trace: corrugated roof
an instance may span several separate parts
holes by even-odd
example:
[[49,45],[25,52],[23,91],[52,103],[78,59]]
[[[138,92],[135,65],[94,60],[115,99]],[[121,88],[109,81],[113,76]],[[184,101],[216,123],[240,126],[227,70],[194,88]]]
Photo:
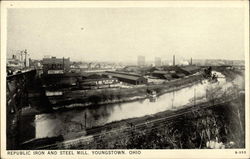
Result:
[[141,75],[139,74],[134,73],[122,72],[118,71],[120,72],[116,71],[105,71],[108,73],[121,74],[125,75],[134,76],[141,77]]
[[85,79],[82,81],[80,82],[86,82],[93,81],[97,81],[110,80],[118,80],[115,78],[102,78],[98,79]]
[[156,70],[152,73],[164,74],[168,74],[170,72],[166,71],[158,71]]
[[116,73],[118,74],[114,73],[108,73],[106,74],[110,75],[114,77],[126,79],[133,80],[138,80],[140,78],[144,78],[142,77],[134,76],[130,75],[120,74]]
[[167,66],[163,67],[165,71],[178,71],[180,68],[177,66]]

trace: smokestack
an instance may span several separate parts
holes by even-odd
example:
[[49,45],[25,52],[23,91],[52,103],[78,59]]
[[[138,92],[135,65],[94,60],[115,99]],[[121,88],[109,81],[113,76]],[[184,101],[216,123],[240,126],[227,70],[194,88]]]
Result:
[[173,66],[175,66],[175,55],[173,55]]
[[191,58],[190,65],[192,65],[192,56]]
[[63,59],[63,72],[65,70],[64,63],[64,56]]
[[25,48],[24,52],[25,58],[24,64],[26,68],[27,66],[27,50]]

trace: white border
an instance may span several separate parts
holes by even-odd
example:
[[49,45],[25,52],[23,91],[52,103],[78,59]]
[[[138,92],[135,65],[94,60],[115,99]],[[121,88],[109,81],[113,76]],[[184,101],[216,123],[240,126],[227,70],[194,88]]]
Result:
[[[171,158],[237,158],[250,158],[249,151],[249,93],[249,8],[248,1],[180,1],[81,1],[83,2],[75,1],[71,2],[67,1],[40,1],[36,2],[32,1],[5,1],[1,3],[1,157],[4,158],[46,158],[105,158]],[[246,149],[235,149],[215,150],[217,149],[205,150],[143,150],[141,155],[130,155],[122,156],[124,155],[116,156],[104,155],[98,156],[94,155],[82,156],[63,156],[59,155],[53,156],[41,156],[37,155],[25,156],[17,156],[7,155],[6,146],[6,77],[6,60],[7,25],[6,21],[7,17],[7,9],[10,8],[83,8],[86,7],[105,7],[109,8],[114,7],[241,7],[245,8],[245,62],[246,72],[245,76],[246,104],[245,108],[246,112]],[[235,154],[235,150],[245,150],[248,152],[243,155]],[[88,150],[89,153],[93,150]],[[60,150],[57,151],[59,154]],[[128,153],[128,150],[125,151]]]

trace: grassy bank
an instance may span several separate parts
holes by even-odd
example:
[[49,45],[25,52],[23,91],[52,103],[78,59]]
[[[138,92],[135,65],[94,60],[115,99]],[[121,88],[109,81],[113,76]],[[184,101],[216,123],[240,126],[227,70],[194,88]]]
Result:
[[[239,100],[244,102],[244,94],[237,99],[231,100],[227,102],[216,104],[206,108],[210,104],[205,102],[205,105],[187,106],[181,108],[174,111],[168,110],[159,113],[138,118],[132,118],[124,120],[112,122],[103,126],[89,129],[86,130],[87,134],[87,143],[85,139],[81,141],[81,138],[69,140],[62,143],[48,146],[47,148],[62,149],[139,149],[190,149],[229,148],[244,148],[245,144],[245,138],[244,123],[245,115],[244,103],[239,106]],[[159,119],[173,116],[169,119],[159,120]],[[185,112],[185,113],[178,116],[174,115]],[[208,144],[209,142],[218,144],[212,144],[212,146]],[[240,123],[243,123],[242,128]],[[199,109],[200,106],[203,109]]]
[[[112,133],[108,133],[98,137],[94,137],[91,143],[86,145],[74,145],[68,148],[101,149],[192,149],[229,148],[245,148],[245,131],[240,126],[240,122],[244,123],[244,115],[245,111],[243,107],[237,105],[238,101],[232,101],[232,102],[214,107],[199,110],[185,114],[180,117],[172,119],[172,120],[157,126],[153,124],[148,124],[146,128],[142,129],[133,128],[127,131],[116,131]],[[151,116],[149,116],[137,119],[131,119],[124,122],[113,123],[113,126],[120,124],[120,128],[130,122],[137,123],[141,121],[145,121],[150,120]],[[170,111],[168,111],[157,114],[158,117],[171,113]],[[238,109],[241,115],[240,119],[237,114]],[[213,142],[218,144],[212,145],[208,144]],[[243,98],[239,100],[244,100]]]

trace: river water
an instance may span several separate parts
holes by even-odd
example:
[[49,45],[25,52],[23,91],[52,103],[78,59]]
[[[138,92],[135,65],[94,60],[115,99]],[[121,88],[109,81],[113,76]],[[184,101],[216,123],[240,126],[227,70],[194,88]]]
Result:
[[[85,127],[90,128],[94,126],[98,126],[106,124],[115,121],[136,117],[140,117],[153,114],[167,110],[179,107],[193,102],[194,96],[196,100],[197,99],[205,98],[206,94],[206,90],[212,88],[226,85],[226,81],[224,77],[219,79],[218,83],[211,83],[205,80],[188,87],[168,93],[166,93],[158,97],[154,100],[146,99],[125,103],[106,105],[98,106],[90,108],[86,108],[81,110],[76,109],[60,112],[36,115],[32,117],[29,117],[22,119],[21,123],[23,130],[22,141],[29,140],[29,139],[36,138],[55,137],[60,135],[65,136],[69,134],[81,132],[85,131]],[[223,77],[225,76],[217,72],[218,77]]]

